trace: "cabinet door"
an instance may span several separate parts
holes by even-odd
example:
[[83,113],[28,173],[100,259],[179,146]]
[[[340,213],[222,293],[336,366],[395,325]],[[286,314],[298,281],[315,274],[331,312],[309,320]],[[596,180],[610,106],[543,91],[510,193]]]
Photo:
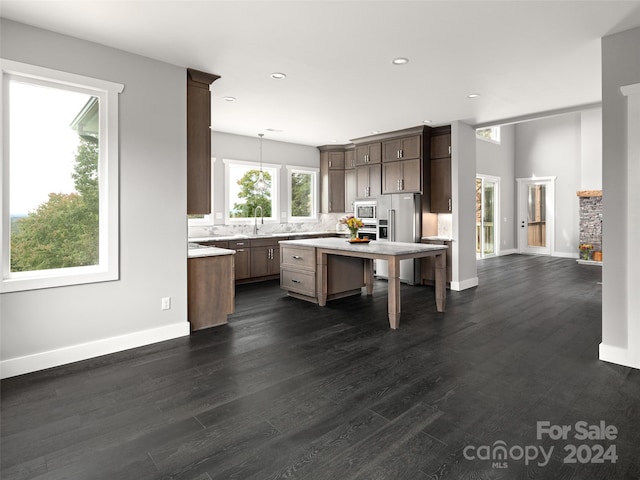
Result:
[[440,159],[433,159],[430,161],[431,183],[431,213],[447,213],[451,212],[451,158],[442,158]]
[[251,259],[251,264],[250,271],[251,277],[258,277],[265,276],[270,274],[270,251],[272,247],[252,247],[250,259]]
[[271,249],[270,267],[269,274],[272,275],[276,275],[280,273],[280,246],[272,246]]
[[402,162],[396,162],[385,163],[382,168],[382,193],[387,194],[394,193],[398,193],[400,190],[400,181],[402,177]]
[[376,165],[371,165],[367,167],[369,172],[369,189],[370,197],[376,197],[382,193],[382,176],[381,163]]
[[422,189],[421,181],[422,177],[421,168],[421,160],[418,158],[414,159],[401,161],[402,167],[401,187],[403,192],[409,192],[420,193]]
[[381,159],[382,155],[381,150],[381,143],[372,143],[374,144],[369,144],[369,162],[367,163],[374,164],[381,163]]
[[353,203],[356,198],[357,190],[356,169],[346,169],[345,172],[345,212],[353,212]]
[[369,195],[369,166],[359,166],[355,169],[356,173],[356,198],[367,198]]
[[401,159],[405,160],[421,158],[421,138],[420,134],[415,136],[403,138],[401,141],[400,154]]
[[372,143],[374,144],[369,144],[357,146],[355,150],[355,166],[362,165],[373,164],[381,162],[381,143]]
[[360,145],[355,148],[355,165],[365,165],[368,163],[369,145]]
[[450,133],[445,135],[440,135],[431,137],[430,144],[430,155],[432,159],[442,158],[451,156],[451,137]]
[[351,169],[355,168],[355,151],[354,149],[350,149],[345,152],[345,169]]
[[328,152],[329,169],[345,169],[345,152]]
[[251,265],[250,260],[251,256],[251,252],[250,248],[238,248],[234,257],[235,269],[235,276],[236,280],[250,278],[251,274]]
[[210,94],[208,85],[198,86],[194,84],[188,84],[187,91],[187,214],[211,214],[211,170],[210,137],[211,133],[209,128],[211,115],[210,104]]
[[329,170],[328,179],[329,184],[328,188],[329,200],[329,205],[328,212],[344,212],[345,206],[345,170]]
[[401,149],[401,140],[397,139],[389,140],[382,143],[382,162],[391,162],[398,161],[400,158],[399,153]]

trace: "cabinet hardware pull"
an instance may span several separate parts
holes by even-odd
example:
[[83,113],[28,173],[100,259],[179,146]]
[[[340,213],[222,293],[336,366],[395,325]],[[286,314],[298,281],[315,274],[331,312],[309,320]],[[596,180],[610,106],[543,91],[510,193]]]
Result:
[[448,203],[448,210],[451,211],[452,209],[452,200],[453,199],[449,198]]
[[302,259],[302,257],[298,255],[292,255],[292,258],[295,259]]
[[405,190],[404,189],[404,179],[401,179],[400,182],[401,191]]
[[242,249],[239,249],[235,251],[239,252],[243,252],[246,250]]
[[328,165],[330,168],[332,166],[332,162],[333,161],[329,160]]
[[301,281],[294,279],[292,279],[291,282],[294,283],[301,283]]
[[238,242],[237,244],[236,242],[236,246],[244,246],[244,242]]
[[450,146],[449,145],[448,150],[449,155],[453,154],[452,153],[452,147]]

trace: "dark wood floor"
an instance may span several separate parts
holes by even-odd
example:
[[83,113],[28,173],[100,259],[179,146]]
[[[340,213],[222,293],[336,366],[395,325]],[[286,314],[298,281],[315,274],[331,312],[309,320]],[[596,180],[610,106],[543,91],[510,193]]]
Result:
[[[402,286],[402,317],[399,331],[389,330],[386,314],[386,282],[378,281],[373,295],[337,300],[323,308],[284,296],[276,283],[238,286],[236,311],[229,325],[175,340],[2,381],[1,386],[2,479],[191,479],[409,479],[640,479],[640,372],[597,360],[601,332],[601,269],[566,259],[512,255],[479,262],[480,287],[463,292],[449,292],[446,314],[437,314],[431,288]],[[576,422],[614,425],[619,430],[616,440],[574,440],[574,429],[567,440],[536,439],[537,421],[575,427]],[[568,445],[582,446],[580,460],[597,457],[598,446],[616,448],[617,462],[564,464]],[[526,465],[514,447],[554,449],[548,464],[540,467],[542,456]],[[467,457],[501,445],[510,450],[505,465]]]

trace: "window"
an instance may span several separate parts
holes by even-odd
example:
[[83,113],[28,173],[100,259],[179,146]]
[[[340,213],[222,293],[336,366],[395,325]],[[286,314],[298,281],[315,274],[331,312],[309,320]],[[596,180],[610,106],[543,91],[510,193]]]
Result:
[[289,221],[312,221],[317,219],[317,182],[318,170],[309,168],[297,167],[287,167],[288,171],[288,181]]
[[[226,202],[225,209],[226,222],[230,224],[247,223],[253,220],[256,213],[266,221],[278,221],[278,182],[280,165],[263,164],[262,169],[267,188],[265,192],[258,192],[254,187],[260,172],[260,168],[256,162],[252,162],[224,159],[225,167]],[[261,213],[258,207],[263,208]]]
[[495,143],[500,144],[500,126],[494,126],[496,127],[491,127],[476,129],[476,137],[483,140],[489,141]]
[[123,89],[122,85],[1,59],[3,112],[2,137],[2,221],[0,228],[0,243],[2,247],[2,273],[1,292],[8,292],[111,280],[118,279],[118,95]]
[[195,214],[187,216],[188,220],[188,226],[214,226],[214,212],[213,214],[214,206],[214,166],[216,158],[212,157],[211,160],[211,199],[212,213],[208,214]]

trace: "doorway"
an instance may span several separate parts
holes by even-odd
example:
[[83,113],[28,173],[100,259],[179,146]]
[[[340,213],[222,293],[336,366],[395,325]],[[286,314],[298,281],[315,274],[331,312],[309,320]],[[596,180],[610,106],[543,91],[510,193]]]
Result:
[[499,224],[500,215],[499,210],[499,194],[500,178],[487,175],[478,174],[476,178],[476,259],[485,258],[498,255],[499,245],[500,245]]
[[518,216],[519,220],[518,237],[518,246],[520,253],[550,255],[553,250],[554,228],[555,177],[534,178],[518,178]]

